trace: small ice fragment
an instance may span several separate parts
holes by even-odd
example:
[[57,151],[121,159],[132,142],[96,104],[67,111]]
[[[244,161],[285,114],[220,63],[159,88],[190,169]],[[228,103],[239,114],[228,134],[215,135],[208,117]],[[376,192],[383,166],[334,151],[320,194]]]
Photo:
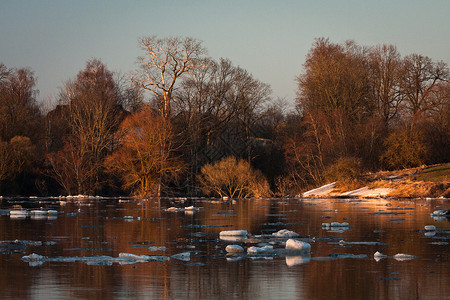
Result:
[[349,227],[349,223],[345,222],[341,223],[337,222],[333,222],[329,225],[332,227]]
[[227,245],[225,249],[226,252],[229,253],[242,253],[244,252],[244,248],[238,245]]
[[293,239],[288,239],[290,240],[287,240],[285,248],[291,250],[299,250],[309,252],[311,247],[312,246],[308,243],[301,241]]
[[424,227],[426,231],[435,231],[436,229],[437,228],[433,225],[427,225]]
[[218,234],[221,236],[247,236],[248,232],[245,230],[231,230],[229,231],[222,231]]
[[387,255],[385,255],[377,251],[377,252],[374,253],[374,258],[377,262],[381,260],[382,259],[387,257]]
[[27,216],[28,214],[29,213],[25,210],[11,210],[10,212],[10,216]]
[[164,211],[171,212],[176,212],[180,210],[179,208],[175,207],[172,207],[168,208]]
[[286,229],[283,229],[271,234],[275,237],[285,238],[294,237],[298,237],[299,235],[299,234],[292,231],[290,231]]
[[58,213],[58,211],[56,210],[49,210],[48,209],[47,214],[52,215],[57,215]]
[[270,246],[268,245],[263,247],[259,247],[253,246],[248,248],[247,251],[248,254],[259,254],[263,253],[272,252],[273,250],[273,246]]
[[158,251],[166,251],[167,249],[166,247],[162,246],[161,247],[155,246],[150,246],[149,248],[148,246],[148,250],[151,252]]
[[193,206],[189,206],[184,208],[184,209],[188,211],[195,211],[199,209]]
[[322,227],[325,228],[329,228],[330,227],[330,223],[322,223]]
[[140,262],[144,261],[148,261],[151,260],[151,257],[146,255],[139,255],[128,253],[119,253],[119,258],[126,259],[135,260]]
[[45,260],[46,257],[44,256],[39,255],[35,253],[33,253],[27,256],[23,256],[22,258],[22,261],[27,262],[39,262]]
[[184,252],[182,253],[176,254],[170,257],[172,257],[172,258],[184,261],[190,261],[190,254],[192,253],[188,252]]
[[47,211],[41,210],[34,210],[30,211],[30,214],[35,215],[43,215],[47,214]]
[[418,257],[413,255],[400,253],[395,255],[394,254],[393,258],[398,261],[405,261],[415,259]]

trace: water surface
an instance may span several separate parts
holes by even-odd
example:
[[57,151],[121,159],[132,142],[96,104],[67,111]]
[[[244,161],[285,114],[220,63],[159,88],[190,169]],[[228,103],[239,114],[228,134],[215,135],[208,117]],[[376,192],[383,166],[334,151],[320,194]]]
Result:
[[[441,299],[450,299],[450,222],[447,218],[434,219],[429,214],[437,209],[448,208],[448,200],[429,200],[401,201],[346,199],[279,199],[243,200],[231,203],[198,199],[152,199],[138,200],[116,199],[5,199],[1,200],[0,226],[0,299],[7,299]],[[288,229],[299,234],[298,239],[311,243],[311,255],[288,256],[277,254],[226,256],[225,247],[229,244],[237,244],[245,247],[270,244],[281,250],[286,239],[272,239],[271,234],[282,229]],[[14,204],[19,205],[28,212],[35,210],[57,210],[57,215],[30,215],[18,218],[8,215]],[[238,241],[223,241],[218,233],[225,230],[247,230],[250,236]],[[125,261],[118,259],[124,253],[156,257],[154,261]],[[322,223],[347,222],[350,226],[341,228],[323,227]],[[41,261],[27,262],[22,258],[34,253],[44,257]],[[182,208],[192,205],[196,207],[195,211],[166,211],[170,207]],[[394,255],[399,253],[411,255],[416,258],[405,260],[394,259]],[[429,232],[424,230],[424,225],[435,225],[438,230]],[[377,261],[373,255],[378,251],[388,256]]]

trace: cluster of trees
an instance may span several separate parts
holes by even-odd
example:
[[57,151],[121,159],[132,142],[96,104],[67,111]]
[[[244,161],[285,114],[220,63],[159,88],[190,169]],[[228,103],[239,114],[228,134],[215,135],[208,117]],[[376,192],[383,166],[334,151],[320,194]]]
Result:
[[287,147],[291,164],[293,179],[309,183],[318,183],[326,179],[331,170],[344,159],[347,163],[365,169],[374,170],[384,168],[404,168],[416,166],[426,163],[441,163],[449,160],[450,87],[448,66],[442,62],[434,62],[426,56],[415,54],[401,57],[395,46],[387,45],[372,47],[362,47],[353,42],[337,44],[323,38],[316,40],[306,59],[303,73],[297,77],[298,87],[297,105],[302,124],[296,135],[291,137]]
[[298,77],[297,110],[286,112],[281,100],[272,100],[270,87],[227,59],[214,60],[206,56],[206,50],[199,41],[191,38],[167,38],[147,37],[139,41],[144,56],[138,58],[139,67],[128,81],[112,72],[99,59],[90,60],[74,79],[66,82],[60,91],[58,105],[46,114],[38,103],[34,73],[28,69],[10,69],[0,63],[0,192],[10,194],[105,194],[170,195],[175,194],[247,197],[254,196],[285,195],[345,174],[352,177],[364,170],[411,167],[425,163],[447,162],[449,156],[450,83],[448,65],[417,54],[401,57],[394,46],[361,47],[353,42],[335,44],[326,39],[317,39],[307,56],[303,71]]

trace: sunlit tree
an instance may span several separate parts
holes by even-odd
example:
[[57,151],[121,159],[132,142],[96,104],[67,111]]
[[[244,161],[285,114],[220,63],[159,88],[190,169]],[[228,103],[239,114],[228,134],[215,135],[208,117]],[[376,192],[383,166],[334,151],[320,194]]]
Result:
[[152,93],[158,98],[159,109],[162,116],[167,117],[171,114],[171,104],[174,92],[179,88],[180,79],[186,74],[202,66],[199,60],[206,51],[202,46],[200,41],[187,37],[183,38],[179,37],[159,38],[155,36],[141,38],[139,41],[139,46],[145,55],[138,57],[139,70],[133,75],[132,80],[136,86]]
[[141,111],[135,113],[126,118],[122,123],[119,130],[116,135],[119,143],[118,149],[106,159],[105,165],[109,172],[119,175],[125,189],[130,190],[136,195],[145,196],[153,195],[160,196],[165,187],[164,185],[169,178],[178,174],[182,169],[182,165],[175,155],[173,145],[173,131],[169,120],[158,115],[155,111],[145,105]]

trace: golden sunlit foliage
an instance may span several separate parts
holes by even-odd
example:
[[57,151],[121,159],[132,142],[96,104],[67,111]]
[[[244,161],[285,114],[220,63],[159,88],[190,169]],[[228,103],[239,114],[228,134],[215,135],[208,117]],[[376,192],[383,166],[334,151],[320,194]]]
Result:
[[182,164],[174,155],[173,142],[173,132],[172,127],[168,119],[161,117],[153,110],[148,107],[144,106],[142,110],[127,117],[122,123],[116,135],[119,145],[116,151],[106,158],[105,162],[105,166],[109,172],[120,176],[124,188],[133,192],[133,194],[141,196],[160,195],[164,178],[173,176],[179,173],[182,169]]
[[253,169],[247,161],[230,156],[212,164],[207,164],[202,167],[199,179],[203,192],[208,195],[213,195],[221,197],[227,196],[231,198],[267,197],[270,196],[270,190],[267,182],[261,172]]

